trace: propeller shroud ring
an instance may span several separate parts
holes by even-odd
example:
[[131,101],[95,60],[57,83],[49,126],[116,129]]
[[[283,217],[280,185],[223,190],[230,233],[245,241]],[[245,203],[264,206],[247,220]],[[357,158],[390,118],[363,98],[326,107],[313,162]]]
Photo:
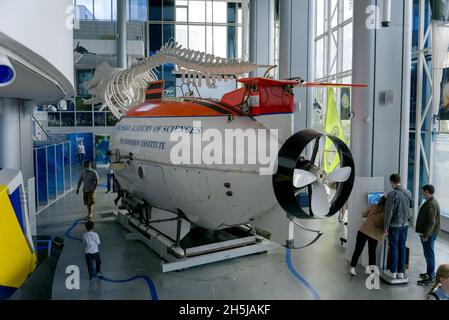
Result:
[[[340,167],[351,167],[351,174],[348,180],[337,183],[337,189],[333,200],[329,205],[330,207],[329,212],[324,218],[332,217],[342,208],[349,198],[353,189],[355,178],[355,167],[352,155],[347,145],[337,137],[318,131],[309,129],[298,132],[288,139],[281,148],[278,154],[278,166],[277,171],[273,176],[273,187],[275,195],[281,207],[291,216],[301,219],[317,219],[318,217],[314,215],[310,204],[310,213],[305,212],[299,205],[296,198],[293,183],[294,172],[303,161],[301,155],[309,143],[322,137],[326,137],[330,139],[335,146],[340,157]],[[309,194],[309,201],[310,203],[312,194]]]

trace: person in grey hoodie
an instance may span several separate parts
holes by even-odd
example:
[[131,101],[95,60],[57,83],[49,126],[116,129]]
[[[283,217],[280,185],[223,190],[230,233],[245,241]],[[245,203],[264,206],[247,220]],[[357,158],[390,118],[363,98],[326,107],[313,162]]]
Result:
[[410,192],[401,186],[401,177],[397,174],[390,175],[390,182],[393,189],[387,196],[387,200],[384,219],[384,228],[388,237],[390,251],[391,255],[390,276],[394,279],[402,279],[405,277],[406,255],[406,246],[409,224],[410,210],[413,206],[413,198]]

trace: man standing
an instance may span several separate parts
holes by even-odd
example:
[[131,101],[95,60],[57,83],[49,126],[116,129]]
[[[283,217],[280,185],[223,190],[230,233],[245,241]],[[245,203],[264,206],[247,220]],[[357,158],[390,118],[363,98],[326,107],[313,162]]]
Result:
[[106,193],[109,193],[114,191],[114,172],[111,168],[111,164],[109,159],[108,161],[107,170],[107,189]]
[[387,196],[387,201],[385,210],[384,229],[388,235],[389,245],[391,256],[390,277],[394,279],[402,279],[405,277],[406,255],[406,242],[408,234],[409,222],[409,211],[413,204],[413,199],[410,192],[401,186],[401,177],[397,174],[390,175],[390,182],[393,189]]
[[420,235],[427,266],[427,272],[419,275],[422,280],[418,281],[418,285],[424,285],[422,286],[432,285],[435,279],[435,258],[434,245],[439,232],[440,232],[440,209],[439,204],[435,198],[434,199],[435,189],[433,185],[426,185],[422,187],[422,194],[426,201],[420,208],[417,220],[416,231]]
[[80,166],[83,164],[85,155],[86,154],[85,147],[82,140],[80,142],[77,147],[77,151],[78,163]]
[[93,216],[93,206],[95,203],[95,199],[96,189],[98,185],[99,181],[98,173],[92,169],[90,161],[86,161],[84,164],[85,171],[81,174],[78,183],[76,194],[79,194],[79,189],[83,183],[83,199],[88,211],[87,220],[92,220]]

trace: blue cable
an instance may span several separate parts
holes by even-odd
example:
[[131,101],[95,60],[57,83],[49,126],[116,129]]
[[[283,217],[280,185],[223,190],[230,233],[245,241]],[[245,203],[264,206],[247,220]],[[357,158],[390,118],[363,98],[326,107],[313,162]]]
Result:
[[66,230],[64,234],[66,237],[73,240],[82,242],[82,240],[81,238],[75,237],[70,234],[73,230],[79,223],[79,222],[83,220],[83,218],[76,220],[69,229]]
[[[158,297],[156,288],[153,282],[149,277],[141,275],[137,276],[135,276],[128,279],[120,280],[115,280],[108,278],[104,276],[99,277],[99,279],[107,282],[116,283],[124,283],[133,281],[139,279],[144,279],[149,289],[152,300],[158,300]],[[65,231],[65,236],[68,238],[73,240],[82,242],[82,239],[72,236],[71,233],[76,226],[84,219],[82,218],[75,221],[70,228]]]
[[315,288],[302,276],[296,270],[293,265],[291,258],[291,253],[292,253],[291,249],[287,248],[286,256],[285,257],[285,261],[290,271],[310,292],[311,293],[314,300],[320,300],[320,298],[319,294]]

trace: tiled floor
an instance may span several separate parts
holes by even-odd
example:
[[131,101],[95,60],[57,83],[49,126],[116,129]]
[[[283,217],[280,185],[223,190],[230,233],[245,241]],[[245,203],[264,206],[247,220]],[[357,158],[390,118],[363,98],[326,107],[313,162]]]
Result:
[[[95,210],[96,230],[102,239],[101,252],[103,272],[107,277],[120,280],[139,275],[149,276],[155,284],[159,299],[269,299],[312,299],[311,292],[291,274],[285,262],[285,249],[280,249],[271,253],[240,258],[189,269],[185,271],[161,274],[159,257],[139,241],[125,241],[122,227],[109,215],[102,215],[101,212],[110,212],[115,209],[113,202],[114,194],[106,194],[103,186],[98,192]],[[345,259],[345,248],[341,246],[339,239],[345,228],[333,218],[319,222],[313,221],[314,227],[319,226],[325,233],[318,243],[309,248],[293,253],[292,258],[295,268],[318,292],[321,299],[423,299],[427,289],[416,285],[418,274],[426,269],[419,238],[411,231],[408,242],[411,249],[410,263],[412,267],[409,273],[412,280],[409,285],[394,287],[381,282],[381,289],[372,291],[365,288],[366,278],[361,267],[358,271],[360,275],[354,279],[348,275],[348,263]],[[102,281],[91,283],[87,280],[87,270],[84,260],[83,249],[80,242],[66,238],[64,251],[59,261],[54,280],[53,291],[53,299],[152,299],[148,287],[144,280],[139,279],[126,283],[110,283]],[[85,209],[82,205],[82,196],[72,192],[38,216],[38,234],[64,237],[65,231],[78,219],[86,215]],[[81,273],[80,290],[67,290],[66,285],[66,268],[71,265],[79,266]],[[437,244],[437,264],[449,263],[449,236],[442,233]],[[80,238],[83,231],[83,225],[78,225],[71,234]]]

